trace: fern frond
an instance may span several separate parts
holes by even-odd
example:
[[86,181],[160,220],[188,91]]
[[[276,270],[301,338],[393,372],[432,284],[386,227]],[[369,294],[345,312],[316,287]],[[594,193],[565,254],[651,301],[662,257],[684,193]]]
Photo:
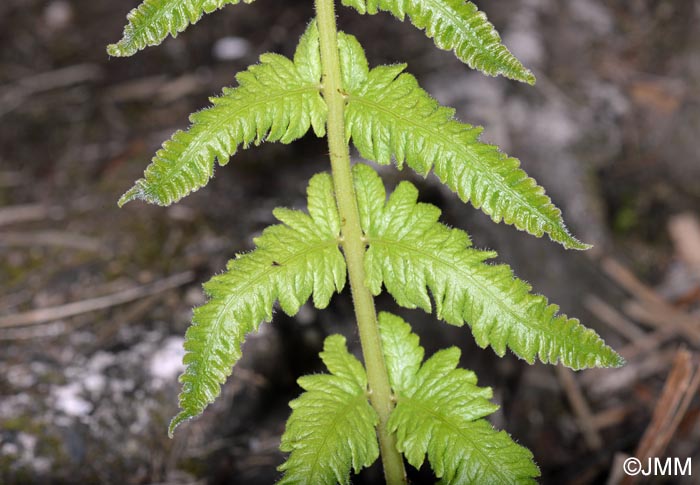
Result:
[[362,364],[347,350],[345,338],[337,334],[326,338],[321,358],[331,373],[301,377],[298,382],[306,392],[289,404],[293,411],[287,423],[280,447],[282,451],[291,453],[287,461],[278,468],[285,475],[278,484],[350,484],[349,477],[351,468],[358,472],[364,467],[369,467],[379,457],[379,452],[375,428],[379,419],[367,399],[367,378]]
[[419,337],[412,330],[410,326],[399,317],[387,312],[379,312],[378,319],[385,361],[390,381],[390,385],[394,392],[399,394],[408,391],[415,386],[415,378],[421,367],[424,357],[424,350],[420,345]]
[[365,165],[355,165],[354,177],[363,227],[369,246],[365,257],[366,283],[372,293],[378,296],[383,284],[400,306],[431,311],[432,305],[428,290],[432,295],[438,317],[453,325],[469,324],[476,341],[482,348],[490,345],[500,357],[508,348],[531,364],[537,357],[544,363],[560,362],[573,369],[619,366],[624,362],[596,333],[564,315],[557,315],[558,307],[549,304],[543,296],[530,294],[530,285],[515,278],[507,265],[488,265],[484,261],[496,256],[496,252],[473,249],[467,233],[438,223],[440,209],[429,204],[417,203],[418,190],[409,182],[402,182],[385,203],[385,191],[380,179],[373,169]]
[[535,77],[503,44],[499,35],[484,13],[480,11],[474,3],[462,0],[341,0],[344,5],[353,7],[360,13],[376,14],[380,10],[389,12],[403,22],[406,15],[417,28],[424,30],[427,36],[433,39],[437,47],[443,50],[453,51],[458,58],[472,68],[491,76],[502,75],[509,78],[531,84],[535,84]]
[[339,31],[338,35],[339,57],[341,65],[342,84],[345,91],[351,93],[360,90],[365,83],[369,73],[369,67],[364,50],[355,36]]
[[[159,45],[169,34],[175,37],[189,26],[199,21],[204,14],[210,13],[227,5],[240,3],[240,0],[145,0],[139,7],[132,10],[127,16],[128,23],[124,30],[122,39],[118,43],[109,45],[107,49],[109,55],[119,57],[128,57],[149,46]],[[242,0],[249,5],[254,0]]]
[[539,471],[529,450],[515,443],[506,432],[497,432],[484,418],[497,410],[498,406],[490,402],[492,389],[478,387],[474,372],[457,368],[461,352],[455,347],[440,351],[423,363],[423,348],[419,345],[417,336],[411,332],[410,326],[399,317],[383,312],[379,316],[380,331],[385,355],[393,355],[395,364],[388,369],[395,393],[397,404],[390,417],[389,428],[397,435],[397,446],[411,465],[420,469],[426,455],[436,475],[444,485],[495,484],[534,484]]
[[183,388],[179,398],[181,411],[171,422],[169,430],[171,435],[177,425],[200,414],[219,394],[221,385],[231,373],[231,368],[241,356],[240,347],[247,333],[257,329],[261,321],[268,321],[272,318],[273,305],[277,299],[284,312],[293,316],[312,294],[316,308],[326,308],[334,291],[341,291],[345,284],[346,270],[345,261],[338,247],[340,223],[335,207],[332,180],[329,174],[320,174],[313,177],[308,188],[309,215],[299,211],[276,209],[275,216],[284,223],[267,228],[255,241],[257,248],[250,253],[239,255],[228,263],[226,272],[212,279],[203,286],[210,300],[194,310],[193,321],[186,334],[184,362],[187,368],[180,378]]
[[222,97],[210,99],[214,106],[190,116],[192,126],[186,131],[177,131],[156,154],[140,180],[119,201],[120,206],[136,198],[160,205],[168,205],[205,185],[213,175],[215,159],[224,166],[242,143],[245,148],[252,143],[259,144],[264,141],[277,141],[289,143],[303,136],[311,126],[318,137],[324,136],[327,107],[320,94],[320,60],[318,32],[314,21],[301,38],[293,61],[276,54],[262,54],[260,63],[236,75],[239,87],[224,89]]
[[[562,219],[561,212],[545,194],[543,189],[519,167],[519,161],[502,153],[497,147],[479,141],[482,128],[455,121],[453,109],[442,107],[423,90],[412,75],[403,72],[405,65],[379,66],[365,75],[363,81],[355,74],[353,84],[347,86],[346,133],[363,157],[381,164],[389,164],[393,157],[400,169],[405,163],[424,177],[433,169],[438,178],[463,200],[482,210],[496,222],[503,221],[538,237],[546,233],[553,240],[568,248],[585,249],[591,247],[580,242],[569,233]],[[341,43],[342,66],[352,65],[352,59],[362,54],[361,50],[344,48]],[[364,73],[364,54],[356,63],[361,67],[353,67],[356,73]]]

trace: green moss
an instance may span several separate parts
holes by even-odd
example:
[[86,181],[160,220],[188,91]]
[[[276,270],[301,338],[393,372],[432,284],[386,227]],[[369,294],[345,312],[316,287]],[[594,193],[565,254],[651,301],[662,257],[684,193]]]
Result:
[[626,234],[634,230],[639,224],[639,218],[636,209],[631,205],[624,205],[615,214],[613,222],[613,230],[619,234]]

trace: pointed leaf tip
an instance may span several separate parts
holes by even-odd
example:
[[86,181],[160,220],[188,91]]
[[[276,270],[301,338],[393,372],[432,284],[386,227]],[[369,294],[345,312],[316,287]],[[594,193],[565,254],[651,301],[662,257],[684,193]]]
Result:
[[184,422],[189,420],[193,418],[191,414],[185,411],[181,411],[181,412],[171,419],[168,428],[168,436],[171,440],[174,436],[174,433],[177,427]]
[[536,83],[536,78],[534,74],[529,69],[525,69],[525,74],[522,80],[524,82],[525,82],[531,86],[534,86]]
[[625,366],[627,363],[625,359],[619,354],[618,353],[613,351],[613,354],[611,364],[609,367],[613,368],[617,368]]
[[564,246],[568,249],[579,250],[584,251],[592,249],[595,245],[591,244],[584,243],[574,238],[575,242],[575,244],[566,245]]
[[118,45],[116,44],[112,44],[108,45],[106,50],[109,56],[116,57],[126,57],[126,55],[120,50]]
[[352,7],[362,14],[375,14],[380,10],[389,12],[402,22],[407,14],[414,26],[424,31],[427,37],[432,38],[436,46],[443,50],[453,51],[457,58],[472,68],[480,71],[489,76],[502,76],[532,85],[535,83],[535,77],[505,46],[495,28],[473,2],[461,0],[424,0],[418,1],[396,0],[341,0],[342,4]]
[[550,240],[557,243],[561,244],[564,248],[574,250],[585,251],[590,249],[594,247],[592,244],[588,244],[581,241],[567,231],[562,234],[557,234],[556,232],[548,233]]
[[134,200],[139,199],[144,199],[144,193],[142,188],[138,182],[133,187],[123,194],[117,203],[119,208],[122,208],[126,204]]
[[571,236],[565,224],[560,211],[541,187],[520,168],[520,161],[503,153],[499,148],[480,141],[481,128],[457,121],[454,116],[456,110],[442,106],[420,87],[414,76],[403,72],[402,66],[380,66],[369,71],[364,81],[348,86],[349,94],[345,112],[346,136],[350,138],[362,157],[384,165],[394,161],[400,169],[404,163],[421,175],[426,176],[432,170],[438,178],[462,199],[489,215],[494,222],[504,222],[538,237],[548,234],[550,238],[568,248],[583,250],[590,247]]

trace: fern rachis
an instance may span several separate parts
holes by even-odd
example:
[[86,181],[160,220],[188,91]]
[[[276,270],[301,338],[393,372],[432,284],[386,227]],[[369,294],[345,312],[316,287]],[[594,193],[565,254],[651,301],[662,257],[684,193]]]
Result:
[[[334,1],[315,0],[317,20],[309,23],[292,60],[277,54],[263,54],[260,63],[235,76],[239,85],[212,99],[213,107],[191,116],[192,126],[166,141],[141,179],[120,199],[120,205],[136,199],[167,206],[205,185],[213,175],[215,161],[224,166],[239,148],[268,141],[292,142],[312,129],[318,137],[327,136],[332,173],[313,176],[308,187],[308,213],[280,208],[273,213],[282,223],[268,228],[255,241],[257,248],[230,261],[225,272],[204,285],[209,301],[196,309],[186,339],[179,414],[171,421],[170,434],[181,423],[200,414],[216,398],[239,357],[245,336],[272,317],[275,304],[291,316],[311,297],[316,308],[325,308],[349,278],[365,365],[348,352],[344,336],[328,336],[321,357],[330,373],[299,378],[304,393],[290,404],[292,411],[280,448],[288,453],[280,483],[349,483],[350,473],[369,466],[380,456],[388,484],[406,484],[405,461],[417,468],[427,459],[441,484],[532,483],[539,474],[531,453],[485,419],[498,408],[491,401],[491,389],[478,387],[475,373],[457,368],[459,349],[443,349],[424,361],[424,352],[410,326],[396,315],[375,312],[374,297],[386,289],[400,306],[433,311],[448,324],[469,326],[478,344],[503,355],[508,349],[528,362],[560,363],[573,368],[622,365],[622,359],[594,333],[537,295],[506,266],[485,263],[497,254],[472,248],[468,234],[439,223],[440,209],[417,201],[417,188],[404,181],[388,196],[380,177],[367,165],[350,166],[349,145],[351,140],[363,157],[382,163],[405,164],[424,176],[431,170],[463,200],[492,216],[538,237],[544,234],[568,248],[587,249],[569,233],[558,210],[540,187],[519,168],[519,161],[478,140],[482,129],[455,120],[453,110],[439,105],[402,66],[369,67],[364,51],[355,37],[336,30]],[[493,26],[473,3],[460,0],[341,0],[362,14],[388,11],[401,20],[407,17],[442,49],[451,50],[465,63],[486,73],[532,83],[535,77],[506,49]],[[130,14],[123,39],[108,48],[111,55],[126,56],[178,34],[206,14],[240,0],[147,0]]]

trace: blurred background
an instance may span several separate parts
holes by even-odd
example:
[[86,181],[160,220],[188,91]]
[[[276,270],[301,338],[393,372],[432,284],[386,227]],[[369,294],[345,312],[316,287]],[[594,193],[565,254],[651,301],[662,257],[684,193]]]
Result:
[[[168,440],[165,427],[176,411],[183,338],[193,307],[203,302],[200,284],[223,269],[228,258],[252,247],[252,238],[273,221],[271,210],[280,204],[303,209],[305,187],[312,174],[327,169],[325,142],[310,136],[290,146],[272,143],[242,151],[203,189],[168,209],[134,202],[119,210],[115,201],[139,177],[157,148],[177,129],[188,127],[187,115],[208,105],[207,97],[235,83],[234,76],[267,50],[290,55],[312,12],[311,0],[259,0],[211,14],[178,37],[129,59],[108,59],[104,46],[119,39],[127,13],[138,1],[52,0],[3,0],[0,4],[0,483],[273,484],[283,456],[277,449],[291,399],[298,394],[297,376],[322,369],[317,355],[325,336],[341,331],[359,353],[349,294],[338,295],[324,313],[306,305],[294,320],[280,313],[247,341],[242,358],[215,405]],[[510,355],[503,359],[475,346],[467,328],[451,328],[420,312],[398,310],[389,297],[378,298],[378,307],[399,313],[413,323],[428,352],[454,344],[463,348],[463,365],[476,371],[482,385],[492,386],[500,409],[491,422],[531,449],[542,471],[542,483],[620,483],[625,456],[692,458],[694,475],[700,474],[700,370],[700,28],[700,2],[692,0],[503,0],[480,3],[510,48],[539,78],[535,88],[474,73],[411,26],[382,13],[371,18],[340,7],[340,27],[363,41],[371,65],[406,61],[423,86],[443,103],[456,107],[461,120],[485,126],[484,138],[517,157],[560,206],[573,233],[596,249],[580,254],[493,222],[443,189],[432,176],[425,180],[389,167],[381,169],[389,186],[407,178],[420,186],[423,200],[441,205],[446,223],[469,231],[477,247],[495,249],[535,289],[597,331],[629,360],[623,369],[578,372],[539,364],[530,366]],[[375,467],[354,478],[354,483],[379,483],[380,470]],[[435,482],[426,468],[410,472],[414,484]],[[662,483],[699,483],[692,477],[666,477]]]

